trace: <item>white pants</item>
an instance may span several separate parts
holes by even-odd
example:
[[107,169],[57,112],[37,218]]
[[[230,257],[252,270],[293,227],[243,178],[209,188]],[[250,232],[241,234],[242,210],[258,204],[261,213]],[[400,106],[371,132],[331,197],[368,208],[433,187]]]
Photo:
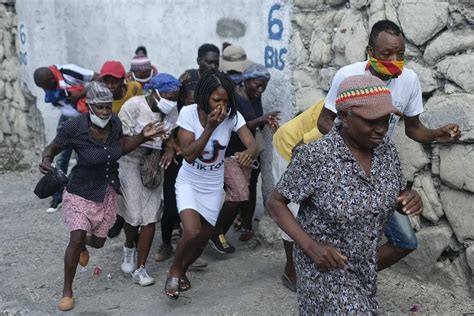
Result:
[[[273,182],[275,187],[283,174],[286,170],[289,163],[289,161],[285,160],[278,152],[274,147],[273,152],[273,161],[272,168]],[[299,205],[295,203],[291,202],[287,205],[295,218],[296,218],[299,209]],[[282,231],[281,236],[285,241],[294,242],[286,233]]]

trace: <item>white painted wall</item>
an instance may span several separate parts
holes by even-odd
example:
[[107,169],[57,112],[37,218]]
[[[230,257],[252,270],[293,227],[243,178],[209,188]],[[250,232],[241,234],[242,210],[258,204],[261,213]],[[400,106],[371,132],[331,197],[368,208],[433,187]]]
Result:
[[[241,45],[245,48],[248,56],[254,61],[265,64],[264,54],[266,45],[276,50],[285,49],[288,45],[290,21],[288,0],[160,0],[17,0],[16,5],[18,14],[19,36],[21,31],[19,50],[26,58],[26,63],[21,64],[21,79],[33,92],[38,98],[38,106],[44,118],[47,142],[54,137],[59,110],[43,103],[43,92],[34,85],[32,74],[37,67],[55,64],[74,63],[98,71],[105,60],[112,59],[120,60],[128,68],[137,46],[143,45],[147,47],[149,57],[161,72],[168,72],[178,77],[185,69],[196,67],[197,48],[204,42],[215,43],[219,48],[224,40]],[[284,104],[287,110],[291,109],[288,69],[277,66],[283,69],[271,68],[272,79],[265,97],[265,107],[275,109]],[[222,17],[238,19],[246,25],[246,34],[240,38],[222,38],[216,34],[216,23]],[[283,31],[281,40],[269,39],[268,24],[269,9],[275,4],[282,4],[281,8],[273,11],[273,17],[282,20]],[[273,32],[278,32],[280,26],[276,25]],[[273,64],[267,61],[268,66]]]

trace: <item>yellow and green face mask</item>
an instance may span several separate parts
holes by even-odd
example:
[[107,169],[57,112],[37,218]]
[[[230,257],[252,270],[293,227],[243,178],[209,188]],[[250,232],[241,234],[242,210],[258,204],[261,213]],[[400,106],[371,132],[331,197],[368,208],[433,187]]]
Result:
[[396,78],[401,75],[402,72],[404,67],[404,60],[398,61],[385,61],[377,59],[371,56],[369,56],[369,60],[366,68],[368,69],[371,68],[378,73],[382,74],[383,76],[392,78]]

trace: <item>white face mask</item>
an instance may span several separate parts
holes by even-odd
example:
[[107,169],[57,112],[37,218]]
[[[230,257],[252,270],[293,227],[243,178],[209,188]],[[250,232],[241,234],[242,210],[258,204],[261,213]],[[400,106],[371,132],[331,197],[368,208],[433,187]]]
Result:
[[108,123],[110,120],[112,116],[111,114],[107,119],[103,119],[97,116],[89,105],[89,111],[91,122],[95,125],[100,128],[104,128]]
[[134,73],[135,72],[132,72],[132,76],[134,80],[135,81],[143,83],[147,83],[153,76],[153,71],[150,71],[150,75],[146,78],[137,78]]
[[172,101],[164,98],[160,95],[158,90],[156,88],[155,90],[156,92],[160,98],[160,100],[158,100],[155,98],[156,103],[157,101],[157,105],[161,112],[162,112],[165,114],[169,114],[177,105],[177,101]]

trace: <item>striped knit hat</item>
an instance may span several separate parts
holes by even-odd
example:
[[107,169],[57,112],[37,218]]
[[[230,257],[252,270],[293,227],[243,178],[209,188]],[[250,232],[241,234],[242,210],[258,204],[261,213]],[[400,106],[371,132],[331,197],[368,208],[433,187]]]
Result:
[[137,55],[132,59],[131,64],[130,71],[134,72],[135,71],[146,70],[150,70],[152,69],[152,65],[150,59],[147,57],[143,55]]
[[390,91],[381,79],[371,75],[354,75],[346,78],[340,83],[336,100],[336,107],[337,111],[351,109],[355,114],[367,119],[378,119],[390,114],[403,115],[393,104]]

